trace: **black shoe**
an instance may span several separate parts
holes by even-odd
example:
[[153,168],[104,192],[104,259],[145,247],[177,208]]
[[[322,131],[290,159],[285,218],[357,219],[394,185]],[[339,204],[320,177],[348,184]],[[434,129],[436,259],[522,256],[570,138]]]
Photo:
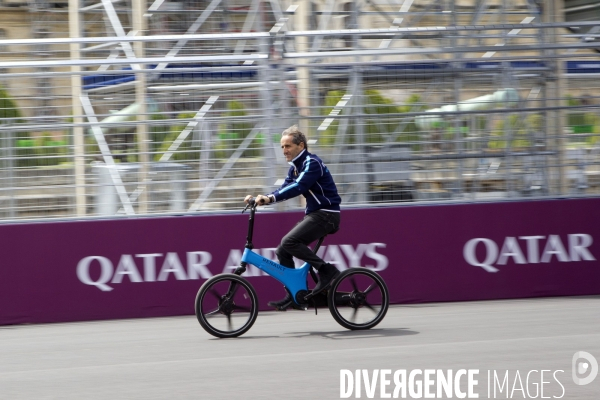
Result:
[[284,298],[278,301],[271,301],[267,303],[268,305],[269,306],[274,308],[278,311],[285,311],[290,307],[294,309],[302,310],[303,309],[294,302],[291,295],[288,292]]
[[318,274],[319,280],[313,290],[312,295],[317,294],[324,290],[328,288],[335,278],[337,278],[340,274],[339,270],[334,266],[332,264],[326,263],[318,270]]

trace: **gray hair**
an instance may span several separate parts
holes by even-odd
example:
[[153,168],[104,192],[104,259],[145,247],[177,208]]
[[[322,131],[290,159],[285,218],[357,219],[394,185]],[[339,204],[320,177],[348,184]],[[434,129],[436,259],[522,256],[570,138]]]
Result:
[[305,134],[300,131],[297,125],[293,125],[282,132],[282,137],[285,136],[291,136],[292,138],[292,142],[297,145],[301,144],[299,143],[304,143],[304,147],[307,151],[308,149],[308,145],[307,140]]

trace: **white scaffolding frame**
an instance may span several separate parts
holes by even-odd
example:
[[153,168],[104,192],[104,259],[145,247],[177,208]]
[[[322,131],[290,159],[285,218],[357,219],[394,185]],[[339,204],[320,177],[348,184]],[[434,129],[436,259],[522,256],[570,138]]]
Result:
[[[335,139],[330,158],[336,172],[343,176],[347,154],[355,154],[353,172],[358,178],[351,183],[354,205],[367,204],[370,184],[366,178],[374,172],[365,126],[372,118],[365,103],[372,65],[427,63],[446,66],[432,76],[419,75],[425,89],[421,96],[427,100],[438,88],[442,73],[453,77],[447,109],[440,107],[435,116],[442,120],[451,120],[455,150],[450,154],[398,154],[391,162],[453,160],[457,177],[450,197],[442,200],[456,200],[459,193],[475,192],[481,181],[470,184],[464,159],[490,159],[488,154],[466,151],[459,119],[471,114],[506,117],[524,121],[533,111],[544,115],[544,146],[519,153],[510,148],[515,132],[506,127],[509,148],[497,152],[492,163],[511,169],[516,160],[532,160],[524,169],[532,169],[542,178],[543,196],[555,194],[550,191],[552,174],[565,175],[566,157],[560,143],[563,132],[564,97],[559,59],[570,52],[594,50],[598,45],[578,36],[579,42],[557,41],[557,30],[577,26],[590,28],[587,34],[593,36],[600,25],[600,21],[564,22],[547,11],[557,12],[558,0],[548,0],[544,16],[537,3],[527,0],[520,2],[477,0],[469,11],[461,11],[455,0],[419,2],[404,0],[383,2],[359,1],[350,3],[332,0],[319,1],[322,11],[313,13],[318,26],[305,28],[310,3],[298,4],[283,0],[240,0],[241,11],[231,8],[231,2],[208,0],[202,10],[195,10],[185,34],[155,34],[144,27],[147,21],[166,12],[169,0],[135,1],[129,13],[130,20],[114,6],[120,1],[104,0],[91,4],[82,0],[69,0],[70,37],[2,40],[4,46],[70,45],[70,59],[0,59],[2,70],[19,71],[28,68],[69,68],[71,77],[73,122],[65,125],[73,129],[75,170],[75,207],[78,218],[88,215],[84,181],[84,138],[86,129],[90,129],[106,165],[115,166],[113,154],[103,132],[103,126],[95,111],[94,99],[104,92],[135,91],[135,102],[141,106],[133,120],[123,120],[118,124],[135,128],[141,167],[140,183],[128,194],[117,168],[110,169],[111,178],[120,201],[119,214],[131,215],[151,213],[143,197],[151,180],[147,130],[152,126],[147,108],[147,95],[192,92],[209,100],[185,124],[183,129],[157,162],[168,162],[203,120],[223,121],[215,116],[223,110],[224,92],[254,90],[258,109],[252,116],[254,126],[222,163],[209,181],[195,193],[187,212],[201,211],[222,180],[226,178],[244,153],[259,139],[264,142],[261,153],[267,164],[277,166],[263,171],[263,190],[273,189],[279,168],[286,166],[277,156],[277,135],[289,121],[319,133],[335,128]],[[466,110],[461,99],[468,63],[494,62],[495,89],[512,88],[520,84],[512,75],[512,62],[522,60],[540,64],[539,70],[529,69],[538,82],[529,89],[527,100],[537,104],[518,112],[507,102],[493,109]],[[228,68],[239,70],[240,66],[251,68],[255,75],[248,80],[169,84],[160,80],[164,74],[213,73]],[[210,20],[234,12],[244,15],[243,21],[238,19],[240,32],[201,33]],[[120,76],[131,74],[133,81],[87,89],[81,83],[82,77],[93,73]],[[107,23],[106,36],[84,37],[81,27],[87,13],[102,13]],[[416,104],[407,111],[390,117],[401,119],[399,131],[387,136],[383,144],[392,146],[415,117],[424,113]],[[324,115],[321,93],[331,76],[342,89],[341,99]],[[361,27],[361,23],[376,15],[381,16],[389,23],[388,28]],[[146,48],[153,43],[163,43],[170,47],[163,55],[147,57]],[[44,129],[45,124],[28,122],[10,130]],[[203,43],[223,43],[223,50],[202,52]],[[519,197],[512,180],[506,180],[506,191],[511,198]],[[288,115],[292,96],[299,111],[292,122]],[[265,12],[267,4],[275,24],[266,28]],[[201,152],[200,164],[208,165],[209,152]],[[105,58],[91,57],[97,51],[109,51]],[[567,191],[567,182],[561,177],[560,191]],[[346,18],[345,27],[339,28],[339,16]],[[14,77],[39,75],[15,72]],[[410,47],[401,46],[400,40],[410,43]],[[593,53],[580,56],[594,58]],[[376,44],[365,45],[370,40]]]

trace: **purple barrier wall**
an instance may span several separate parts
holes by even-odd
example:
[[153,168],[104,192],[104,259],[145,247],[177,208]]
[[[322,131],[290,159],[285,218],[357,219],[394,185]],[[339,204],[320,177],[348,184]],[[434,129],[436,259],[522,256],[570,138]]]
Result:
[[[392,303],[472,300],[547,296],[600,294],[600,225],[597,220],[600,199],[582,199],[462,205],[420,206],[343,211],[341,231],[327,239],[321,255],[342,269],[359,265],[378,270],[388,284]],[[0,273],[0,324],[127,318],[192,314],[196,291],[208,276],[230,271],[238,264],[245,238],[248,216],[241,215],[194,216],[123,220],[0,225],[4,246],[3,264]],[[299,213],[259,213],[256,220],[255,247],[266,257],[275,258],[273,252],[280,238],[303,215]],[[284,293],[279,283],[253,269],[248,279],[256,286],[262,309],[268,300],[281,298]]]

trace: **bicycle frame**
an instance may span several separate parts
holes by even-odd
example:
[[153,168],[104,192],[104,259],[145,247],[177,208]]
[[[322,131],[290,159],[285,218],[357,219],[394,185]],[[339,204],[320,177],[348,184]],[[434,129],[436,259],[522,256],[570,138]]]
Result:
[[296,300],[296,295],[300,290],[308,291],[307,282],[308,273],[311,267],[307,262],[302,267],[293,269],[285,267],[254,252],[250,248],[245,248],[242,258],[242,263],[252,264],[272,277],[283,284],[288,289],[294,300]]
[[[287,268],[252,251],[253,247],[252,239],[253,237],[254,219],[257,205],[252,198],[243,212],[250,207],[250,212],[248,232],[245,249],[242,256],[240,267],[233,273],[240,275],[246,271],[247,264],[252,264],[272,277],[284,285],[289,292],[296,303],[298,304],[296,296],[298,292],[304,291],[308,294],[307,278],[309,273],[314,274],[310,265],[306,263],[299,268]],[[313,251],[316,252],[324,240],[325,236],[319,239]]]

